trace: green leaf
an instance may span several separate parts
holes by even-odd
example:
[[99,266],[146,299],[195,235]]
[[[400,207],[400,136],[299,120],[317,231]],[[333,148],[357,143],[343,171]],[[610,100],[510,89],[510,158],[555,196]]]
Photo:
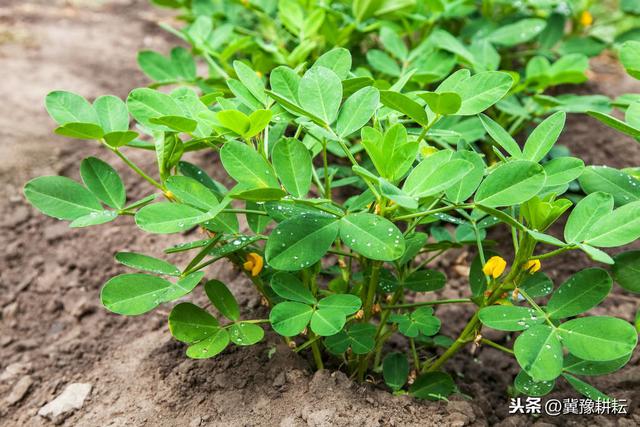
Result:
[[273,148],[272,155],[272,161],[275,172],[285,188],[289,193],[295,197],[301,198],[306,196],[311,185],[312,173],[312,159],[309,152],[303,143],[293,138],[283,138],[277,142]]
[[556,319],[571,317],[586,311],[596,306],[605,299],[612,287],[612,280],[606,270],[595,268],[590,268],[578,272],[565,281],[552,295],[547,305],[546,310],[550,317]]
[[318,309],[326,309],[339,311],[346,316],[356,313],[361,307],[362,303],[359,297],[349,294],[333,294],[321,299],[318,304]]
[[233,61],[233,67],[239,79],[242,83],[257,100],[265,106],[267,103],[267,96],[264,89],[264,84],[255,71],[241,61]]
[[346,316],[342,311],[328,308],[319,309],[313,312],[310,323],[311,330],[319,336],[329,336],[334,335],[341,331],[346,322]]
[[320,260],[332,245],[339,231],[339,223],[336,218],[313,214],[303,214],[281,222],[269,236],[265,249],[265,254],[268,264],[277,270],[293,271],[308,267]]
[[371,49],[367,51],[366,56],[367,61],[373,69],[381,73],[386,74],[393,77],[399,77],[402,71],[400,67],[396,61],[390,56],[386,53],[380,50],[376,49]]
[[137,61],[140,68],[146,76],[147,75],[151,80],[159,82],[171,82],[176,80],[177,72],[174,68],[172,60],[159,53],[154,51],[145,50],[138,52]]
[[429,156],[419,163],[411,172],[407,178],[403,186],[403,190],[409,194],[416,197],[421,198],[435,195],[448,189],[460,181],[474,169],[474,164],[460,158],[452,159],[453,151],[447,150],[442,150]]
[[545,20],[534,18],[529,18],[525,19],[522,19],[514,23],[498,27],[498,29],[489,34],[488,39],[491,43],[508,47],[522,44],[531,40],[539,34],[545,28],[546,24]]
[[[392,184],[388,181],[383,178],[379,178],[378,180],[380,187],[380,193],[385,197],[391,200],[401,207],[408,209],[417,209],[419,205],[417,198],[410,196],[402,190]],[[354,171],[357,166],[354,166]]]
[[118,173],[107,163],[95,157],[88,157],[81,162],[80,169],[80,174],[85,184],[90,191],[103,202],[114,209],[122,209],[126,202],[126,194],[124,185]]
[[583,242],[588,236],[595,223],[608,215],[613,211],[614,203],[614,199],[611,194],[598,191],[590,194],[577,203],[568,218],[565,226],[564,233],[565,240],[569,243]]
[[628,124],[623,121],[612,116],[598,111],[593,111],[591,110],[586,113],[610,127],[628,135],[635,138],[640,138],[640,129],[639,129]]
[[394,391],[400,390],[407,381],[409,373],[409,364],[405,354],[396,352],[393,352],[384,357],[383,364],[383,377],[386,384],[388,386]]
[[432,292],[443,288],[446,283],[446,276],[440,271],[428,269],[422,269],[412,273],[401,282],[404,287],[414,292]]
[[436,334],[440,330],[441,324],[440,320],[433,315],[433,309],[430,307],[420,307],[413,312],[410,317],[413,323],[422,335],[428,336],[432,336]]
[[582,189],[588,194],[599,191],[605,192],[613,196],[616,206],[621,206],[631,202],[640,200],[640,181],[628,174],[622,171],[604,166],[589,166],[584,171],[579,180]]
[[106,144],[113,148],[118,148],[124,146],[128,144],[138,137],[138,133],[131,131],[116,131],[114,132],[110,132],[103,135]]
[[98,117],[92,105],[86,99],[81,96],[71,92],[61,91],[52,91],[46,97],[45,102],[46,110],[56,123],[62,126],[68,123],[88,123],[100,125]]
[[369,213],[358,213],[345,216],[340,221],[340,236],[344,243],[355,251],[370,259],[385,261],[392,261],[399,258],[404,252],[405,247],[404,238],[401,231],[390,221],[380,216]]
[[75,219],[69,224],[70,228],[77,228],[98,225],[110,222],[114,220],[118,217],[118,213],[114,211],[108,210],[104,210],[100,212],[92,212],[88,214]]
[[547,118],[534,129],[527,139],[524,146],[523,155],[525,159],[537,162],[543,159],[545,155],[549,152],[557,140],[564,126],[566,117],[566,112],[558,111]]
[[295,104],[299,104],[298,93],[299,83],[301,78],[295,71],[288,67],[284,66],[279,66],[272,70],[269,80],[270,82],[271,90],[279,95]]
[[545,320],[544,314],[530,308],[518,306],[512,306],[494,305],[482,308],[479,312],[480,321],[485,325],[491,328],[504,331],[518,331],[525,330],[537,324],[543,323]]
[[149,118],[149,123],[157,125],[163,125],[173,130],[180,132],[188,133],[192,133],[196,128],[198,124],[196,121],[182,116],[166,115],[168,116],[153,117]]
[[514,381],[514,385],[517,390],[521,393],[527,396],[543,396],[547,394],[552,391],[555,385],[555,380],[547,381],[543,381],[537,382],[532,379],[524,370],[521,370],[516,377]]
[[615,263],[612,269],[612,273],[615,280],[620,286],[629,291],[637,293],[640,293],[640,251],[636,250],[632,251],[624,252],[615,256],[614,259]]
[[271,287],[276,294],[281,297],[288,300],[309,304],[315,304],[317,301],[307,287],[295,276],[286,272],[277,272],[271,279]]
[[367,86],[357,91],[348,98],[343,105],[338,116],[336,124],[336,131],[339,137],[346,137],[359,130],[371,119],[378,107],[380,100],[380,93],[375,87]]
[[118,252],[115,256],[116,261],[131,268],[158,274],[162,274],[172,276],[181,276],[181,271],[174,265],[161,259],[138,253],[130,252]]
[[580,393],[590,399],[594,401],[611,401],[610,397],[601,392],[591,385],[571,375],[565,373],[562,375],[573,388]]
[[172,286],[163,297],[163,302],[173,301],[182,297],[190,293],[200,282],[204,276],[204,271],[198,271],[192,273],[185,277],[180,279],[174,284]]
[[24,188],[24,192],[25,196],[30,203],[40,211],[46,215],[63,220],[74,220],[80,217],[94,213],[97,214],[104,211],[98,199],[88,190],[84,186],[69,178],[58,176],[44,176],[33,179],[26,184]]
[[380,132],[370,127],[363,128],[361,133],[362,137],[362,144],[369,155],[376,169],[381,176],[392,182],[399,180],[409,169],[415,160],[419,147],[417,142],[408,140],[406,130],[402,124],[398,123],[389,128],[383,136]]
[[204,284],[205,291],[209,299],[222,315],[235,322],[239,320],[240,316],[240,309],[236,299],[224,283],[218,280],[210,280]]
[[171,96],[149,88],[138,88],[130,92],[126,101],[129,112],[139,123],[148,128],[154,130],[168,130],[168,128],[162,125],[152,123],[149,119],[167,116],[184,116],[184,113],[177,103]]
[[237,110],[223,110],[216,113],[216,118],[222,127],[228,129],[241,136],[248,132],[251,126],[250,120],[248,116],[242,112]]
[[397,111],[409,117],[422,126],[428,126],[429,122],[425,109],[416,102],[404,94],[398,92],[385,90],[380,92],[380,100],[385,106]]
[[275,331],[282,336],[289,337],[297,335],[303,331],[307,326],[314,312],[313,308],[305,304],[297,302],[286,301],[278,304],[274,306],[270,313],[269,319],[272,326]]
[[354,323],[349,326],[347,333],[350,339],[350,345],[353,353],[358,355],[362,354],[366,354],[372,351],[375,346],[376,327],[374,325],[365,323]]
[[605,252],[601,250],[586,244],[581,243],[577,246],[585,253],[594,261],[599,262],[610,265],[614,264],[614,260]]
[[442,400],[454,392],[455,385],[451,377],[447,374],[443,372],[429,372],[418,377],[410,387],[409,391],[412,396],[422,399],[435,400]]
[[558,377],[562,371],[562,347],[556,330],[546,325],[535,325],[519,335],[514,344],[514,350],[515,356],[519,364],[522,368],[534,381],[551,381]]
[[250,116],[249,115],[250,126],[247,132],[242,136],[246,139],[250,138],[255,136],[264,130],[268,125],[273,115],[272,110],[259,109],[252,112]]
[[352,61],[351,54],[348,49],[340,47],[336,47],[324,53],[317,59],[312,68],[315,67],[321,66],[331,70],[342,80],[347,78],[351,69]]
[[633,351],[637,343],[637,332],[631,324],[621,319],[605,316],[591,316],[567,321],[558,327],[558,331],[570,353],[581,359],[591,361],[608,361],[624,357]]
[[264,336],[264,330],[256,324],[244,322],[241,322],[230,325],[229,329],[230,341],[239,346],[248,346],[253,345],[261,341]]
[[143,207],[136,213],[135,218],[136,224],[143,230],[151,233],[162,234],[168,234],[186,231],[196,225],[206,221],[205,215],[199,210],[186,205],[167,202],[160,202]]
[[484,111],[504,97],[510,89],[513,83],[513,79],[510,74],[496,71],[489,71],[476,74],[458,84],[453,91],[457,92],[462,99],[461,107],[456,114],[465,116],[478,114]]
[[518,144],[508,132],[500,125],[484,114],[480,114],[479,116],[483,126],[487,132],[496,143],[513,157],[522,157],[522,152]]
[[499,166],[482,182],[477,191],[475,197],[475,202],[479,204],[491,207],[509,206],[519,204],[528,200],[534,196],[541,190],[544,185],[546,177],[543,168],[539,164],[525,160],[517,160],[511,162],[505,163]]
[[220,330],[218,321],[210,314],[205,310],[189,302],[183,302],[174,307],[168,317],[168,322],[170,331],[173,337],[179,341],[191,344],[197,342],[201,341],[213,335]]
[[425,100],[430,109],[435,113],[442,115],[448,115],[455,114],[460,109],[462,101],[461,96],[454,92],[425,92],[418,95],[424,100]]
[[238,182],[252,187],[265,188],[279,188],[278,182],[275,176],[275,172],[267,162],[258,152],[247,145],[236,141],[226,142],[220,151],[220,158],[223,166],[230,176]]
[[584,163],[581,159],[573,157],[560,157],[551,160],[543,165],[546,175],[545,187],[552,187],[567,184],[581,176],[585,169]]
[[380,29],[380,39],[385,49],[392,54],[398,58],[402,60],[406,60],[408,56],[408,50],[403,41],[400,35],[398,35],[392,28],[385,26]]
[[569,353],[566,357],[565,356],[563,369],[567,372],[577,375],[583,375],[592,376],[603,375],[615,372],[624,366],[630,359],[633,353],[630,353],[620,358],[608,361],[588,361],[580,359]]
[[545,296],[549,294],[553,291],[554,287],[553,283],[549,277],[545,274],[541,272],[537,272],[533,274],[526,277],[520,287],[529,297],[535,298]]
[[103,137],[104,133],[101,127],[98,125],[90,123],[66,123],[66,124],[55,129],[55,133],[59,135],[73,138],[82,139],[99,139]]
[[128,131],[129,127],[129,114],[125,103],[118,97],[110,95],[99,96],[94,102],[93,106],[98,117],[100,125],[105,133],[108,133],[120,131]]
[[173,286],[171,282],[158,277],[145,274],[123,274],[112,278],[105,283],[101,291],[101,299],[102,303],[108,310],[118,314],[133,316],[143,314],[157,307],[160,303],[164,302],[164,296],[170,291]]
[[588,244],[597,247],[613,247],[622,246],[632,242],[640,237],[640,201],[636,201],[618,208],[597,221],[590,230],[585,241]]
[[229,344],[229,335],[226,329],[219,329],[212,333],[209,337],[202,340],[189,346],[185,354],[190,358],[201,359],[213,357],[222,352]]
[[471,197],[480,184],[484,176],[485,164],[481,156],[473,151],[463,150],[454,153],[452,159],[460,159],[470,163],[473,167],[462,179],[445,190],[445,194],[450,201],[454,203],[462,203]]
[[306,72],[300,81],[298,91],[298,97],[301,107],[323,120],[323,122],[329,125],[335,121],[342,98],[342,87],[340,78],[331,70],[321,66],[311,68]]
[[219,205],[218,200],[212,190],[194,179],[186,176],[171,176],[164,182],[167,188],[181,202],[206,211],[213,209]]
[[632,40],[624,42],[620,48],[619,55],[620,62],[621,62],[628,74],[637,79],[640,79],[640,41]]

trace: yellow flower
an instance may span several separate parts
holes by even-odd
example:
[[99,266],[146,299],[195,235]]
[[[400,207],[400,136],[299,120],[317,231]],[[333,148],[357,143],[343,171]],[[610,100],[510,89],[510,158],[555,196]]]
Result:
[[580,24],[584,27],[588,27],[592,25],[593,21],[593,17],[589,11],[585,10],[581,14],[579,18]]
[[507,263],[502,257],[498,256],[493,256],[487,261],[482,270],[484,274],[488,276],[492,276],[493,278],[497,278],[502,275],[506,267]]
[[165,197],[169,200],[171,201],[175,201],[176,200],[175,195],[170,191],[168,190],[164,192]]
[[537,272],[541,268],[541,264],[540,260],[537,259],[533,260],[528,260],[524,267],[530,274]]
[[252,253],[247,254],[246,261],[243,265],[244,269],[250,271],[252,276],[255,277],[262,271],[264,263],[262,256],[254,252],[250,252]]

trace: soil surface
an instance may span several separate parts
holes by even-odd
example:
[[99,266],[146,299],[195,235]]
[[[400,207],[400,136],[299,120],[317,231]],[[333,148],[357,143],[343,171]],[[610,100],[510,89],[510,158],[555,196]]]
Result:
[[[307,359],[293,354],[270,332],[263,343],[249,348],[230,347],[218,358],[200,361],[186,359],[183,346],[172,339],[165,324],[170,307],[163,307],[141,317],[127,318],[106,312],[99,304],[99,288],[109,277],[125,271],[111,257],[118,250],[138,250],[160,257],[162,250],[185,237],[144,235],[127,217],[109,225],[76,230],[37,213],[25,203],[20,189],[29,178],[47,174],[60,174],[77,178],[79,160],[95,154],[117,166],[117,159],[88,142],[72,141],[52,135],[53,124],[43,109],[43,98],[50,89],[73,90],[91,99],[106,92],[124,97],[131,88],[147,83],[135,64],[136,51],[145,48],[167,51],[176,42],[157,28],[157,20],[171,21],[171,15],[140,0],[101,0],[35,1],[3,0],[0,9],[0,161],[1,176],[0,229],[4,244],[0,267],[0,426],[38,426],[52,423],[37,412],[72,383],[91,384],[91,391],[81,408],[52,420],[58,424],[88,426],[128,425],[143,426],[254,426],[503,425],[610,425],[631,426],[640,424],[640,365],[638,353],[623,371],[593,381],[603,392],[630,402],[630,416],[538,418],[508,415],[508,389],[517,371],[516,362],[491,348],[465,349],[446,366],[461,390],[447,402],[421,402],[405,396],[394,397],[376,384],[356,385],[340,372],[322,371],[312,375]],[[620,167],[640,165],[640,144],[580,115],[571,119],[560,140],[589,163]],[[227,283],[240,301],[247,316],[265,316],[259,297],[232,266],[218,263],[206,273]],[[608,60],[595,63],[596,81],[587,90],[613,95],[640,90],[640,85],[625,78]],[[440,297],[466,296],[467,253],[458,252],[438,263],[449,275],[449,284]],[[638,298],[617,288],[609,300],[595,312],[611,314],[631,320],[638,306]],[[571,253],[543,267],[558,282],[591,262],[579,253]],[[463,307],[439,308],[444,333],[456,334],[471,313]],[[131,198],[144,195],[148,188],[121,166]],[[221,179],[211,157],[193,159]],[[579,397],[564,383],[552,396],[559,398]],[[134,159],[151,171],[153,158],[134,155]],[[508,335],[496,334],[490,338],[511,346]],[[196,291],[193,298],[204,303],[202,292]]]

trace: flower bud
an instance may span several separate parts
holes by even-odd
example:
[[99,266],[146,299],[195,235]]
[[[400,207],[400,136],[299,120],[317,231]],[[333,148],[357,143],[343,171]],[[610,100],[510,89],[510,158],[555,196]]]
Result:
[[262,256],[254,252],[252,252],[246,255],[246,260],[243,265],[244,269],[251,272],[252,277],[256,277],[263,269],[264,263]]
[[536,272],[541,269],[541,264],[540,260],[537,259],[533,260],[528,260],[524,267],[530,274],[532,274]]

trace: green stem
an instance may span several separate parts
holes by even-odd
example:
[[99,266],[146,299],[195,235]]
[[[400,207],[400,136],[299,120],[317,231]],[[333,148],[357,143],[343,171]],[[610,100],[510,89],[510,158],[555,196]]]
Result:
[[316,367],[319,370],[324,369],[324,365],[322,359],[322,357],[318,344],[315,334],[312,332],[310,332],[311,347],[312,353]]
[[166,191],[165,187],[161,184],[149,176],[132,161],[127,157],[117,148],[112,148],[107,146],[119,157],[133,170],[138,174],[144,179],[157,188],[163,191]]
[[375,262],[375,260],[372,264],[371,271],[370,280],[367,287],[367,291],[366,298],[364,306],[364,321],[368,322],[373,315],[372,310],[374,303],[377,287],[379,279],[379,275],[381,264],[380,262]]
[[403,215],[392,218],[395,221],[410,219],[448,211],[458,209],[463,209],[472,208],[475,206],[472,204],[465,204],[461,205],[453,205],[414,213],[410,214]]
[[464,298],[459,299],[450,299],[440,300],[428,301],[413,303],[402,304],[392,305],[388,305],[382,306],[382,309],[388,310],[395,309],[404,309],[425,306],[445,304],[454,303],[473,303],[472,299]]
[[224,209],[223,208],[222,213],[228,213],[249,214],[253,214],[257,215],[268,216],[268,214],[264,211],[260,210],[242,209]]
[[539,255],[531,257],[530,260],[540,260],[550,258],[570,250],[576,249],[576,246],[566,246],[555,250]]
[[480,342],[489,346],[512,355],[514,354],[513,350],[510,349],[492,341],[484,338],[482,338]]
[[414,366],[416,370],[416,372],[420,372],[420,362],[416,348],[414,338],[409,338],[411,350]]
[[[493,289],[489,297],[486,298],[480,308],[490,305],[499,299],[501,295],[512,283],[520,273],[523,265],[531,256],[535,247],[536,241],[527,234],[525,234],[521,241],[513,264],[511,269],[503,281]],[[459,351],[464,346],[475,338],[476,332],[480,328],[479,309],[474,314],[458,337],[450,347],[435,361],[429,365],[424,364],[423,371],[431,372],[439,370],[445,362]]]

